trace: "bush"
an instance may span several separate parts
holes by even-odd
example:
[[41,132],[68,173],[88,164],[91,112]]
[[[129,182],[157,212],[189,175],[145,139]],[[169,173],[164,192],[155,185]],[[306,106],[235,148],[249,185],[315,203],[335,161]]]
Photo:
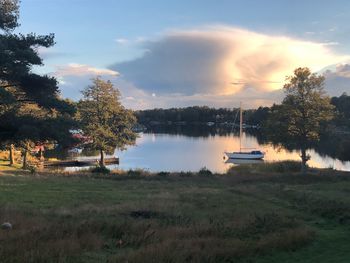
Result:
[[93,173],[109,174],[110,172],[110,170],[106,167],[105,166],[101,167],[99,166],[97,166],[89,170]]
[[162,171],[163,172],[158,172],[157,175],[160,176],[169,176],[170,174],[170,172],[166,172]]
[[127,175],[130,176],[149,176],[150,174],[150,172],[144,169],[137,169],[133,170],[131,169],[127,171]]
[[36,174],[37,170],[37,167],[33,165],[29,165],[28,167],[28,171],[29,170],[31,174]]
[[200,176],[212,176],[213,174],[210,170],[205,167],[204,167],[200,169],[198,173]]

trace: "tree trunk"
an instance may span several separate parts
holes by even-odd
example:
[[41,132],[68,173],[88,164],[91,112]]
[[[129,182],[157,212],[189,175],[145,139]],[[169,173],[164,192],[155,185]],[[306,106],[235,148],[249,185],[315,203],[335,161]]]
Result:
[[23,162],[22,169],[27,169],[27,151],[28,151],[26,147],[23,152]]
[[301,160],[302,158],[301,167],[301,173],[305,175],[307,170],[307,164],[308,158],[306,154],[306,150],[307,149],[303,148],[301,150]]
[[9,156],[10,166],[14,165],[14,145],[12,144],[10,145]]
[[44,160],[43,151],[42,150],[42,146],[40,146],[39,153],[39,160],[42,161]]
[[104,154],[103,150],[101,148],[100,153],[100,165],[101,169],[103,167],[105,167]]
[[28,151],[30,148],[30,146],[28,142],[26,142],[24,148],[22,155],[23,155],[23,162],[22,169],[27,169],[28,167],[27,159],[28,155]]

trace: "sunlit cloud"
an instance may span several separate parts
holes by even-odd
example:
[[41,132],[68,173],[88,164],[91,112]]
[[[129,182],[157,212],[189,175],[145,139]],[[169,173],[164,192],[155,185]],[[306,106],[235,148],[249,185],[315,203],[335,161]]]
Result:
[[119,73],[113,70],[108,69],[104,69],[93,67],[88,65],[73,63],[66,65],[56,66],[54,71],[49,74],[53,76],[58,80],[62,97],[68,97],[72,99],[77,100],[81,98],[81,92],[85,87],[91,83],[91,79],[97,76],[99,76],[105,79],[116,79],[117,76],[119,76]]
[[116,88],[120,90],[122,103],[128,108],[137,109],[144,109],[152,107],[152,95],[147,93],[142,90],[137,88],[131,83],[119,77],[119,73],[113,70],[96,68],[91,66],[73,63],[63,66],[57,66],[56,71],[51,73],[50,75],[55,76],[59,83],[61,94],[63,97],[72,99],[77,101],[83,97],[81,91],[86,87],[92,83],[92,79],[97,76],[101,77],[104,80],[110,80],[114,86]]
[[321,43],[322,45],[327,46],[337,46],[341,43],[337,42],[324,42],[326,43]]
[[198,94],[205,95],[232,95],[250,89],[267,92],[281,89],[286,77],[291,74],[296,67],[310,67],[312,71],[318,71],[327,66],[348,59],[347,56],[334,53],[330,47],[337,43],[319,43],[295,39],[284,36],[267,35],[233,27],[217,26],[194,30],[184,30],[167,32],[162,38],[151,41],[146,41],[141,47],[148,50],[143,57],[130,61],[113,65],[111,69],[120,71],[125,79],[144,91],[161,95],[179,94],[190,96]]
[[339,43],[328,42],[320,43],[296,39],[284,36],[267,35],[232,27],[217,26],[203,28],[196,30],[182,30],[166,32],[156,39],[144,38],[135,41],[144,52],[143,56],[130,61],[115,64],[105,69],[74,63],[57,67],[54,75],[59,79],[62,93],[66,97],[77,99],[81,97],[80,90],[91,83],[91,78],[99,74],[104,79],[110,79],[115,86],[121,91],[123,103],[129,108],[138,109],[180,107],[195,105],[206,105],[214,107],[237,107],[240,101],[244,102],[244,108],[254,108],[260,106],[269,106],[282,100],[283,96],[282,88],[286,77],[292,74],[294,69],[298,67],[310,67],[313,72],[323,72],[326,78],[326,88],[330,95],[339,95],[350,88],[350,68],[349,64],[338,64],[342,62],[350,61],[349,56],[335,53],[331,48]]
[[55,75],[58,76],[74,76],[95,75],[103,75],[118,76],[119,74],[118,72],[113,70],[107,69],[103,69],[97,68],[87,65],[74,63],[70,63],[70,64],[63,66],[57,66],[56,68]]

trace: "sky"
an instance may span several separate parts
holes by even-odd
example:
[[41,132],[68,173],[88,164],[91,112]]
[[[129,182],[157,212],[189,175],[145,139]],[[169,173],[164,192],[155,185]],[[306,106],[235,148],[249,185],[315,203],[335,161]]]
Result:
[[91,83],[91,79],[96,76],[111,80],[116,87],[121,91],[123,104],[129,108],[138,109],[181,107],[197,105],[207,105],[213,107],[237,107],[241,100],[246,108],[254,108],[280,102],[283,97],[282,87],[287,76],[291,75],[296,67],[309,67],[312,71],[326,76],[325,87],[329,95],[338,96],[345,92],[350,93],[350,1],[342,0],[327,1],[295,0],[215,0],[152,0],[21,0],[20,27],[16,32],[42,34],[55,33],[56,46],[48,49],[38,49],[46,65],[33,69],[37,72],[54,76],[58,79],[62,96],[77,100],[81,98],[81,90]]

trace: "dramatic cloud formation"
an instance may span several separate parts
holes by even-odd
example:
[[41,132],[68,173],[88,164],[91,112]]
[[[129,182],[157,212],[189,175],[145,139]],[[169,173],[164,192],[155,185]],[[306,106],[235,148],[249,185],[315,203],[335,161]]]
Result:
[[[153,41],[142,39],[140,48],[145,50],[144,55],[134,60],[116,64],[106,69],[100,69],[86,65],[74,64],[57,67],[54,75],[60,79],[62,94],[76,100],[81,97],[80,90],[91,83],[91,78],[98,75],[105,79],[110,79],[121,91],[124,103],[127,107],[138,109],[161,107],[165,108],[195,105],[207,105],[217,107],[233,107],[238,105],[240,101],[244,102],[246,108],[267,105],[281,101],[283,94],[281,89],[285,81],[285,77],[292,74],[294,69],[298,67],[309,67],[316,73],[332,65],[340,65],[323,72],[326,77],[326,88],[330,95],[339,95],[345,91],[349,91],[350,83],[350,64],[338,64],[343,61],[348,61],[349,57],[334,53],[331,48],[335,43],[318,43],[299,40],[281,36],[271,36],[229,27],[214,27],[199,30],[179,31],[168,32],[160,38]],[[119,39],[118,43],[125,43],[124,39]]]
[[122,77],[131,82],[137,87],[147,92],[162,96],[177,95],[191,96],[198,95],[220,96],[240,93],[247,89],[262,94],[282,88],[286,75],[291,75],[295,67],[310,67],[313,71],[317,71],[331,64],[337,63],[346,59],[346,57],[335,54],[331,51],[329,43],[316,43],[298,40],[281,36],[271,36],[240,29],[228,27],[216,27],[199,30],[181,31],[170,32],[159,40],[146,42],[143,47],[147,50],[143,57],[130,61],[113,65],[111,69],[121,72]]

